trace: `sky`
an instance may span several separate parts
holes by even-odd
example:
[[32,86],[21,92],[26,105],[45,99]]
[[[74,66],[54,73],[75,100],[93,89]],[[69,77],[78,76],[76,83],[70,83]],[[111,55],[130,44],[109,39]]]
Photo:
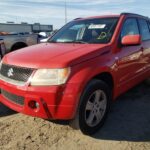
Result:
[[[61,27],[65,24],[65,0],[0,0],[0,22],[3,22],[12,21],[16,23],[24,22],[33,23],[50,24],[54,25],[54,28],[57,29]],[[107,14],[118,14],[122,12],[131,12],[136,13],[150,17],[150,0],[66,0],[67,6],[67,20],[68,22],[76,18],[91,16],[95,16]]]

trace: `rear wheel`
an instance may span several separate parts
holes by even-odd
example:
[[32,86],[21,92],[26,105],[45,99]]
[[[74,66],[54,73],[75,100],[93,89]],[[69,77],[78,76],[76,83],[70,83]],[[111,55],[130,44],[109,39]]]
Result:
[[70,124],[73,128],[78,129],[79,129],[85,134],[89,135],[93,134],[101,128],[104,123],[105,120],[109,109],[110,107],[111,91],[108,86],[107,84],[102,81],[98,80],[92,80],[87,86],[83,93],[81,97],[79,106],[77,114],[74,120],[72,120]]

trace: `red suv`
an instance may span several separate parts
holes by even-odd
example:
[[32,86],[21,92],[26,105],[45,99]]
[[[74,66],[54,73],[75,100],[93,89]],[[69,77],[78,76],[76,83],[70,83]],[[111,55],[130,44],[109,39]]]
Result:
[[0,101],[7,106],[14,110],[31,116],[54,120],[70,120],[70,125],[81,130],[85,134],[93,134],[103,125],[109,109],[111,101],[115,100],[118,96],[131,88],[140,82],[150,77],[150,19],[146,17],[135,14],[123,13],[119,15],[104,16],[85,18],[79,18],[70,22],[57,32],[54,36],[49,39],[47,43],[40,44],[26,48],[7,54],[2,60],[0,68],[0,86],[1,92],[0,97]]

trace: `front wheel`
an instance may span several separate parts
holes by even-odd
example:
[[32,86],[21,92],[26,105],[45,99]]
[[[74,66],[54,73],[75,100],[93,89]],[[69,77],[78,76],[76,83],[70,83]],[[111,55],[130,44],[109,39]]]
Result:
[[148,85],[150,85],[150,78],[149,78],[145,80],[145,83]]
[[101,128],[104,123],[105,120],[109,109],[110,108],[111,90],[110,90],[108,85],[102,81],[98,80],[92,80],[87,86],[82,95],[80,99],[80,102],[76,117],[75,118],[75,119],[70,122],[72,123],[70,123],[73,128],[79,129],[85,134],[89,135],[93,134]]

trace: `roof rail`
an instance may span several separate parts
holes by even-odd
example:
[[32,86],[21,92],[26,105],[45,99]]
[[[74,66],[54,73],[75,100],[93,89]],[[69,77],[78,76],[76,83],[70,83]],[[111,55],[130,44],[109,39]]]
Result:
[[119,15],[134,15],[147,18],[150,19],[148,16],[144,16],[139,14],[126,12],[124,12]]

